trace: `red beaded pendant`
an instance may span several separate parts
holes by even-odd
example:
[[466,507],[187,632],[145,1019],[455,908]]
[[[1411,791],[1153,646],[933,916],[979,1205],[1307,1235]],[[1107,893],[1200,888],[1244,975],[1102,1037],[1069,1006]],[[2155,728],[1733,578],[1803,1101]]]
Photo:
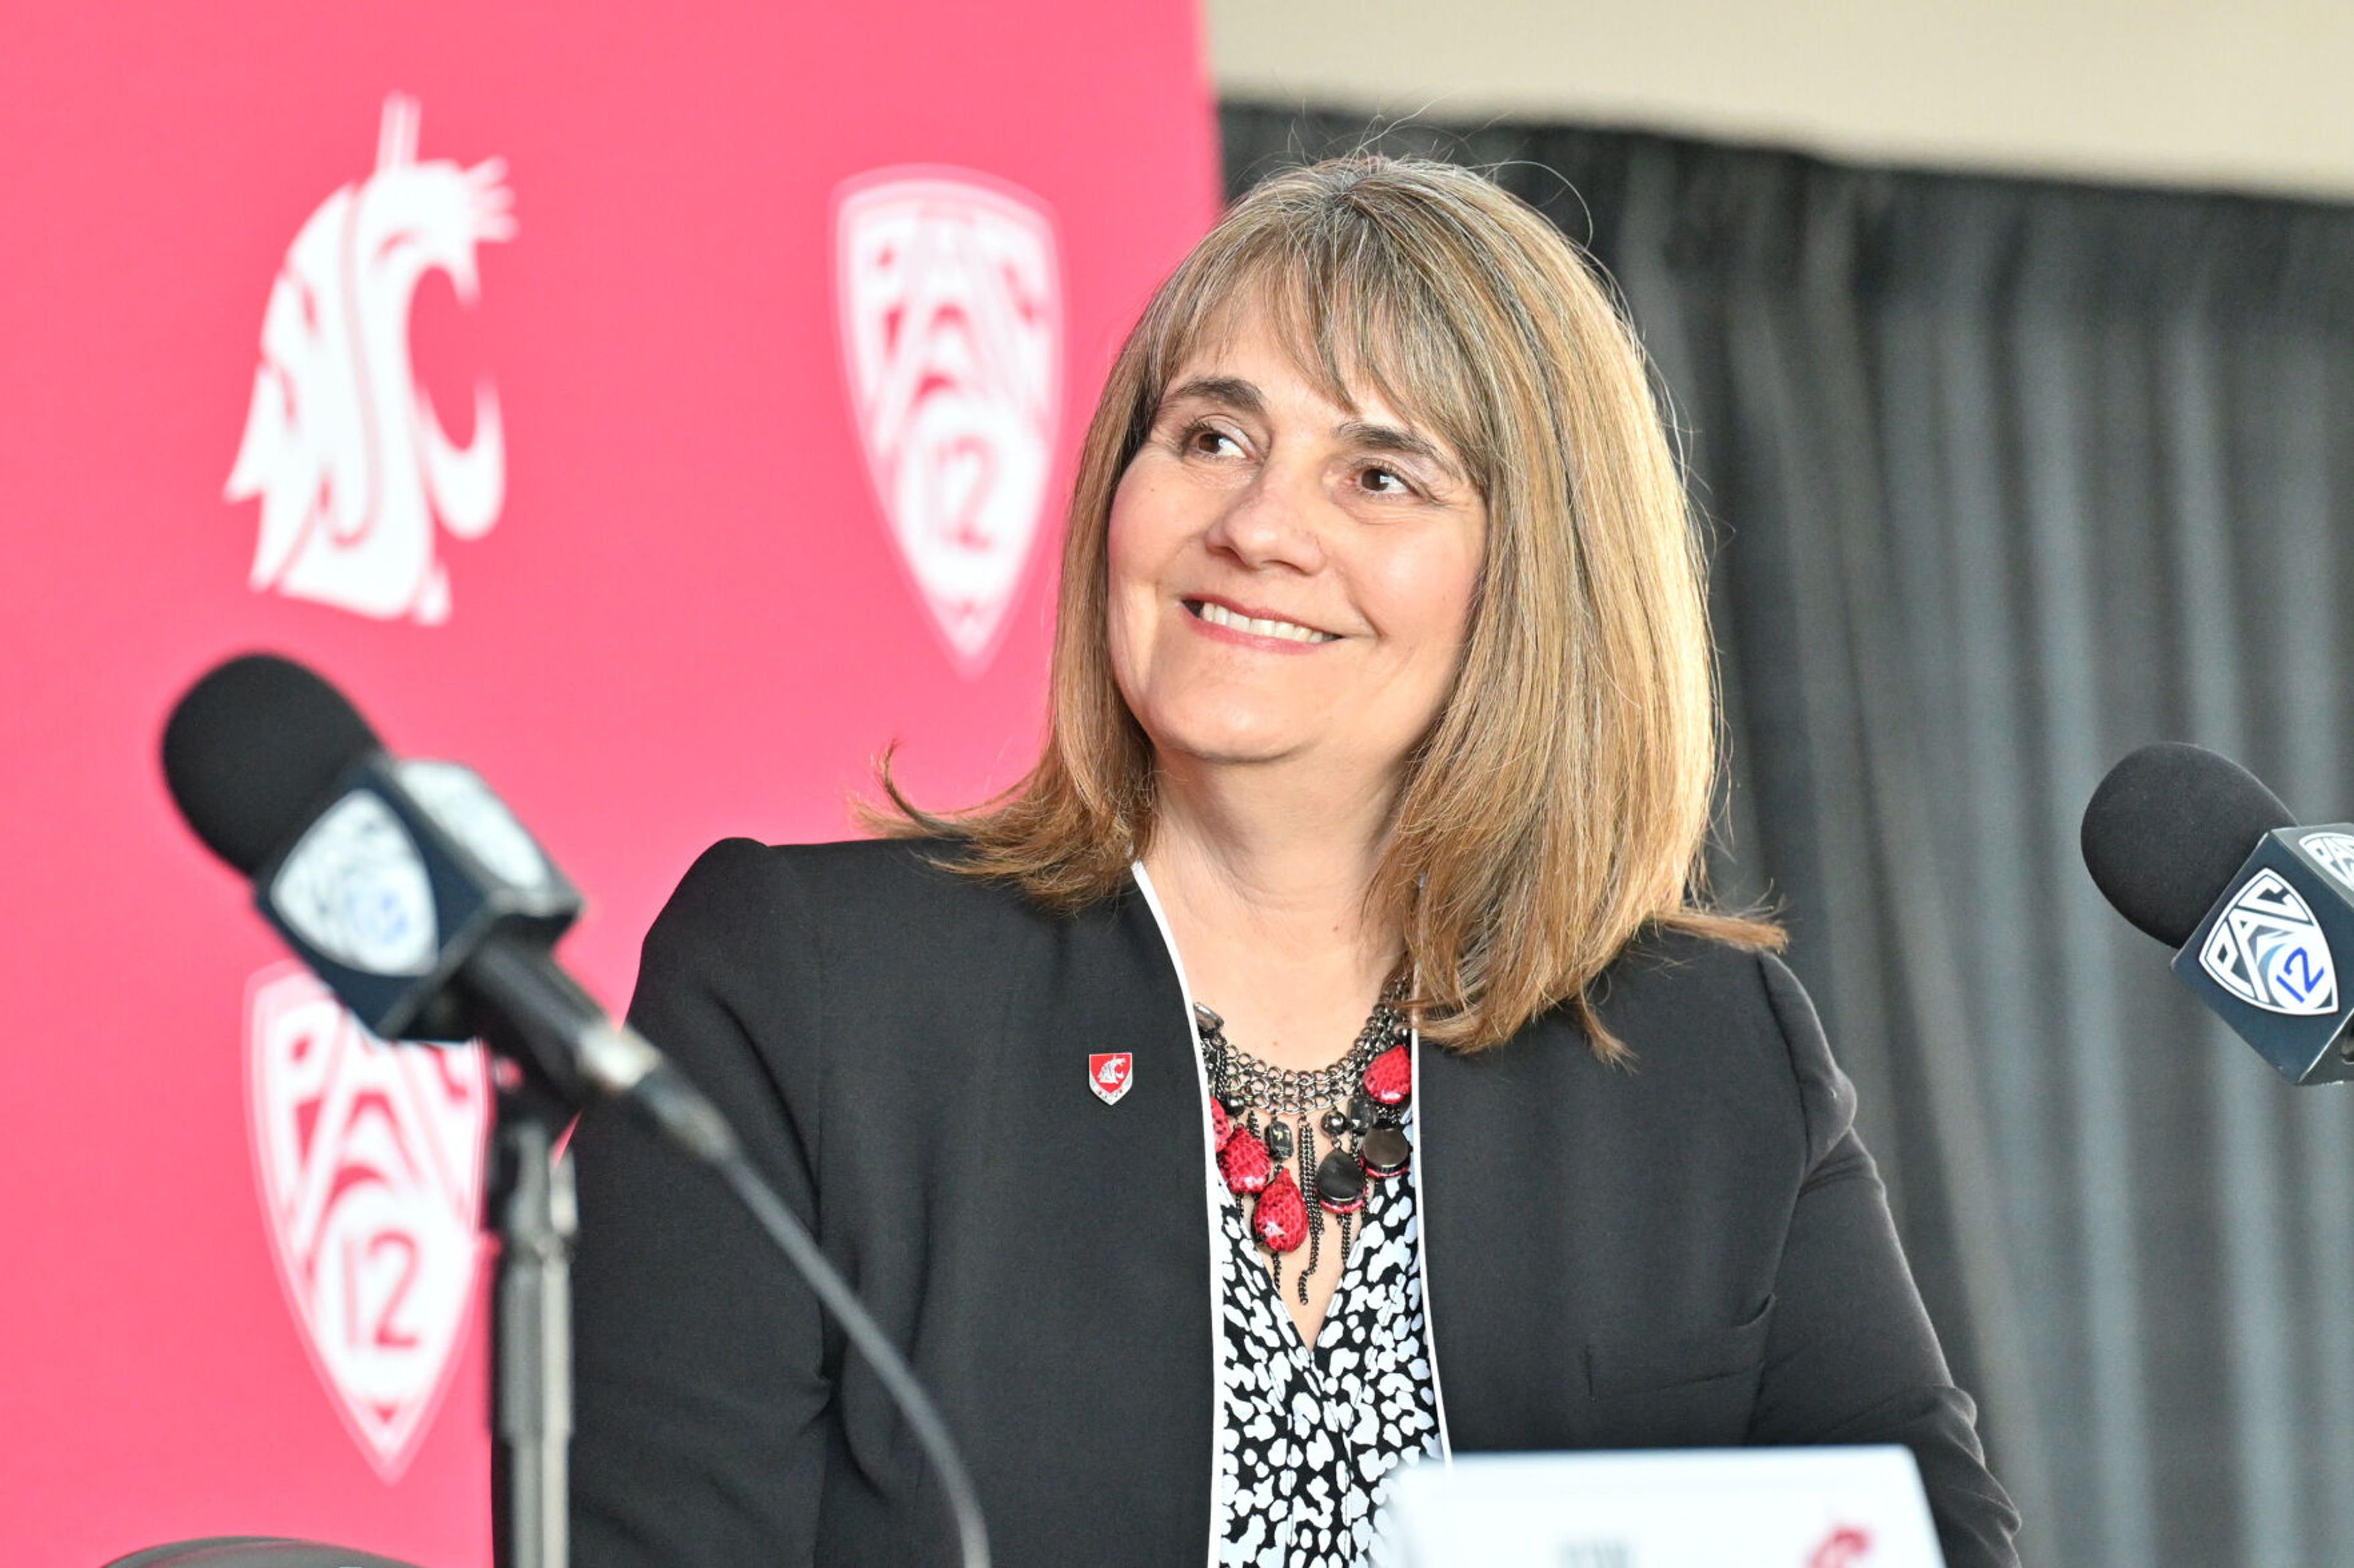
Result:
[[1232,1135],[1232,1123],[1223,1105],[1213,1097],[1210,1102],[1211,1122],[1215,1148],[1222,1152],[1225,1149]]
[[1398,1044],[1384,1052],[1368,1064],[1363,1075],[1363,1084],[1368,1097],[1384,1107],[1394,1107],[1405,1103],[1411,1094],[1411,1066],[1406,1047]]
[[1253,1230],[1262,1246],[1278,1255],[1295,1251],[1308,1237],[1308,1215],[1302,1194],[1287,1168],[1277,1171],[1255,1202],[1252,1223]]
[[1256,1193],[1267,1189],[1274,1173],[1271,1161],[1263,1142],[1246,1129],[1233,1127],[1218,1156],[1219,1171],[1232,1192],[1238,1193]]

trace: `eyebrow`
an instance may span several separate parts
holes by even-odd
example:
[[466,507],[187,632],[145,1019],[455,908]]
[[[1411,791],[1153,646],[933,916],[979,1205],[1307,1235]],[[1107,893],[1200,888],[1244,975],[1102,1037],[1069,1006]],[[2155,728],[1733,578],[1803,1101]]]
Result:
[[1256,385],[1246,379],[1231,376],[1201,376],[1189,379],[1166,392],[1160,402],[1163,411],[1172,404],[1190,400],[1202,400],[1227,404],[1245,413],[1264,416],[1265,401]]
[[[1408,429],[1352,418],[1337,427],[1337,433],[1344,440],[1362,449],[1416,458],[1428,462],[1459,482],[1466,478],[1459,468],[1430,440]],[[1220,403],[1252,416],[1265,417],[1266,400],[1254,383],[1240,377],[1214,376],[1191,378],[1169,390],[1161,400],[1160,413],[1177,403],[1193,400]]]
[[1465,479],[1460,471],[1433,441],[1409,429],[1360,420],[1345,421],[1338,429],[1342,438],[1361,449],[1394,453],[1425,461],[1457,481]]

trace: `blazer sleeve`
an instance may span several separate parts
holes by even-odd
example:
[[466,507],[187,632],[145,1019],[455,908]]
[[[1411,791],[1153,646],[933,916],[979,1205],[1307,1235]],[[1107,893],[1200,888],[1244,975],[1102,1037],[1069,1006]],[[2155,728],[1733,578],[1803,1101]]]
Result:
[[2016,1568],[2017,1510],[1986,1466],[1970,1397],[1956,1387],[1902,1253],[1873,1161],[1853,1131],[1854,1090],[1833,1059],[1814,1008],[1792,972],[1772,955],[1759,955],[1768,1001],[1787,1046],[1806,1118],[1808,1161],[1776,1280],[1776,1302],[1750,1437],[1760,1444],[1903,1444],[1916,1458],[1948,1568]]
[[[722,1185],[604,1105],[584,1113],[574,1138],[581,1215],[574,1270],[577,1426],[571,1452],[574,1561],[583,1568],[811,1563],[831,1384],[827,1342],[814,1299]],[[630,1020],[724,1109],[756,1162],[801,1221],[814,1231],[820,972],[808,909],[791,893],[785,856],[745,839],[717,843],[695,864],[648,934]]]

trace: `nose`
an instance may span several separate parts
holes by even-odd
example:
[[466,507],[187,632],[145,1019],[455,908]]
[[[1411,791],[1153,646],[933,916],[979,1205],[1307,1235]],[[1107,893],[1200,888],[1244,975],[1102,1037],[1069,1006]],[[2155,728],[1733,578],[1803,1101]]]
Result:
[[1204,535],[1204,544],[1214,554],[1223,554],[1252,570],[1286,567],[1307,574],[1318,570],[1324,560],[1320,516],[1326,503],[1316,473],[1304,463],[1267,462],[1247,486],[1235,493]]

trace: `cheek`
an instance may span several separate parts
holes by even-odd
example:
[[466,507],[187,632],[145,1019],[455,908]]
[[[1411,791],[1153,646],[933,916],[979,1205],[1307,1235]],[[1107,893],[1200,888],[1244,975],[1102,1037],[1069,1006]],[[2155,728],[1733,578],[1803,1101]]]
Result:
[[1115,492],[1107,524],[1106,556],[1108,632],[1115,675],[1125,689],[1130,685],[1149,640],[1165,547],[1151,503],[1151,487],[1132,466]]
[[1482,563],[1478,547],[1462,551],[1451,564],[1452,569],[1446,581],[1445,598],[1446,601],[1445,619],[1447,639],[1458,653],[1467,637]]
[[1439,663],[1450,670],[1467,634],[1480,564],[1477,541],[1434,540],[1426,546],[1401,554],[1385,564],[1381,581],[1388,630],[1415,661]]
[[1146,540],[1140,535],[1149,532],[1142,517],[1139,483],[1132,468],[1115,490],[1107,524],[1107,567],[1108,586],[1116,605],[1132,585],[1148,573],[1144,564]]
[[1186,536],[1189,527],[1181,499],[1165,479],[1154,474],[1149,452],[1132,462],[1113,494],[1108,524],[1107,559],[1109,586],[1116,599],[1127,594],[1150,595]]

